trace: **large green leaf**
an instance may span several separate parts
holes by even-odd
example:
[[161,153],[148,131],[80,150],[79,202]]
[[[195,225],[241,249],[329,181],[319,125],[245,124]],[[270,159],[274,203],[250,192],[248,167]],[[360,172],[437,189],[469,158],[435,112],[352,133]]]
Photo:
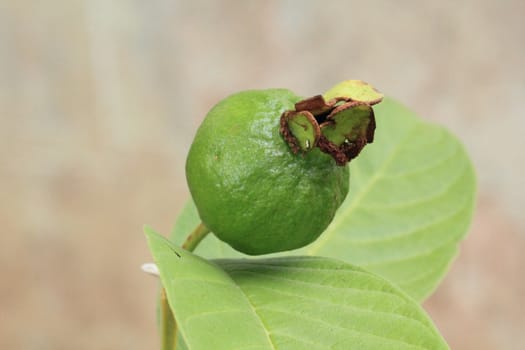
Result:
[[211,262],[183,250],[147,228],[147,236],[154,259],[159,268],[162,283],[165,288],[181,334],[190,350],[272,349],[346,349],[420,349],[449,349],[446,344],[420,306],[402,291],[382,278],[343,262],[328,258],[312,257],[291,257],[287,258],[223,260]]
[[[390,99],[386,99],[375,107],[377,124],[375,141],[364,149],[360,156],[350,163],[351,173],[350,191],[332,223],[316,242],[292,254],[319,255],[338,258],[363,267],[388,279],[398,285],[417,300],[422,300],[433,291],[445,273],[457,252],[458,243],[466,233],[472,217],[475,195],[475,178],[471,162],[459,141],[444,128],[425,122],[401,105]],[[210,258],[235,256],[240,254],[211,236],[195,252]],[[177,242],[181,241],[190,228],[181,231],[181,225],[192,226],[198,224],[198,214],[190,201],[179,219],[173,236]]]

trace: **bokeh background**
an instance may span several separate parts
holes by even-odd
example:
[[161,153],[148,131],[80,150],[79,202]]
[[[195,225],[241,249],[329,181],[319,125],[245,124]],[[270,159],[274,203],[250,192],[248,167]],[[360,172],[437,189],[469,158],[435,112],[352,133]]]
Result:
[[344,78],[364,79],[407,104],[426,119],[446,125],[463,140],[477,168],[479,187],[478,207],[473,225],[447,278],[425,306],[453,349],[525,349],[525,218],[522,212],[525,201],[524,113],[525,91],[525,2],[519,0],[409,1],[298,1],[52,0],[48,1],[0,0],[0,349],[158,349],[155,315],[156,281],[139,271],[140,264],[150,260],[141,228],[146,223],[167,234],[188,195],[184,174],[185,157],[197,126],[212,105],[230,93],[247,88],[288,87],[303,95],[317,94]]

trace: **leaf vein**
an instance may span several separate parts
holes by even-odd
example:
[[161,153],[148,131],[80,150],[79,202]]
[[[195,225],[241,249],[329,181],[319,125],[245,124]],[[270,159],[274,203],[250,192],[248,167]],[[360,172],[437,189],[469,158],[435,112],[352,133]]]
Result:
[[455,177],[451,179],[443,188],[440,192],[433,193],[431,196],[425,197],[420,197],[415,200],[407,201],[400,203],[402,204],[388,205],[366,205],[360,204],[360,208],[372,211],[376,211],[396,209],[412,206],[430,203],[435,200],[443,197],[450,193],[454,186],[458,184],[468,173],[469,166],[465,165],[461,172]]
[[328,328],[331,329],[335,328],[343,331],[356,333],[357,334],[364,334],[370,337],[377,338],[382,340],[386,342],[403,344],[411,346],[419,349],[426,350],[427,349],[416,344],[410,343],[407,341],[400,339],[391,338],[371,332],[367,332],[353,328],[329,323],[322,320],[309,317],[305,317],[304,315],[300,314],[293,313],[285,310],[277,309],[267,308],[268,311],[285,314],[298,317],[301,319],[306,319],[316,323],[322,324]]
[[[313,283],[309,281],[301,281],[287,278],[279,276],[270,276],[266,274],[260,272],[254,271],[242,271],[245,273],[249,273],[258,275],[262,275],[268,279],[283,280],[291,283],[301,285],[299,286],[306,285],[316,287],[321,287],[325,289],[331,289],[336,290],[339,294],[343,290],[352,290],[368,295],[372,294],[387,295],[394,298],[399,299],[405,304],[407,303],[407,299],[402,295],[394,292],[390,292],[379,290],[364,289],[346,286],[341,288],[325,284],[317,283]],[[302,296],[299,294],[289,293],[269,287],[259,286],[255,286],[255,288],[262,288],[266,289],[282,294],[296,297],[301,298],[315,300],[319,300],[321,301],[325,299],[317,299],[310,297]],[[356,306],[348,306],[350,307],[359,310],[367,311],[369,309],[360,308]],[[326,300],[324,301],[333,305],[339,305]]]

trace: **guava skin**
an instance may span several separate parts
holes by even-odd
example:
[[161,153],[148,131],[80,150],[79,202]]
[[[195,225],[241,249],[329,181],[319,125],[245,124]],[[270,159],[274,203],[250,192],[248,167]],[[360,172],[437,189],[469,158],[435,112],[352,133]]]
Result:
[[337,166],[333,158],[316,148],[304,154],[294,155],[279,133],[279,119],[284,111],[293,109],[300,97],[285,89],[245,91],[229,96],[212,108],[199,128],[190,149],[186,164],[186,176],[190,191],[202,221],[217,237],[239,251],[252,256],[300,248],[312,242],[325,230],[348,193],[349,183],[349,171],[347,166]]

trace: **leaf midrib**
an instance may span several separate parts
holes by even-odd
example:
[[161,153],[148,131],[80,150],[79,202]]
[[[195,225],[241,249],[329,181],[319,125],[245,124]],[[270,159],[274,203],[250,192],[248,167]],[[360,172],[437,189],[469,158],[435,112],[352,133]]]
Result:
[[[413,322],[425,329],[432,335],[435,331],[433,328],[417,319],[409,317],[405,315],[390,312],[373,310],[374,311],[349,305],[341,305],[326,300],[313,298],[286,292],[273,288],[261,285],[257,285],[256,288],[270,291],[276,293],[292,297],[297,297],[307,301],[310,300],[317,303],[340,307],[349,310],[359,311],[360,312],[374,314],[382,314],[401,319],[406,320],[406,322]],[[371,332],[365,332],[358,329],[338,326],[316,318],[308,317],[281,309],[268,307],[264,307],[267,311],[273,312],[284,313],[327,325],[328,327],[341,329],[347,332],[351,332],[358,335],[364,335],[382,340],[386,342],[405,344],[418,349],[427,350],[427,348],[408,342],[404,340],[387,337]],[[244,270],[243,273],[251,273],[258,274],[257,272]],[[292,282],[300,282],[310,284],[307,282],[286,279]],[[274,276],[266,276],[270,278],[278,278]],[[243,289],[240,285],[239,288]]]
[[266,323],[263,319],[261,315],[257,312],[257,309],[253,302],[246,292],[243,290],[239,284],[235,283],[234,279],[228,274],[233,282],[244,296],[250,306],[251,309],[253,313],[259,320],[265,333],[269,343],[271,346],[273,350],[277,350],[277,348],[273,340],[269,331]]

